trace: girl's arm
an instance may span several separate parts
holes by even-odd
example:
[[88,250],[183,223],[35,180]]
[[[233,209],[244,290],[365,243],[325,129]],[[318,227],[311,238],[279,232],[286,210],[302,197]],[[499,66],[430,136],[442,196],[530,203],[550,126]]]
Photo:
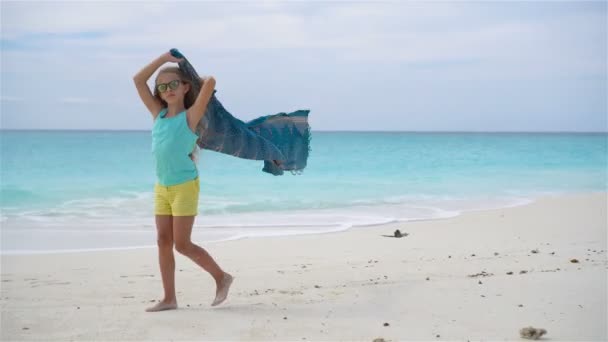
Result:
[[194,104],[187,110],[188,124],[192,131],[196,131],[196,127],[201,119],[205,113],[210,99],[213,94],[216,83],[215,79],[211,75],[205,79],[200,79],[203,84],[196,99]]
[[181,60],[174,57],[168,52],[167,52],[157,58],[137,73],[133,78],[136,88],[141,99],[152,115],[155,119],[162,109],[162,103],[156,98],[154,96],[147,84],[148,80],[158,68],[167,62],[178,62]]

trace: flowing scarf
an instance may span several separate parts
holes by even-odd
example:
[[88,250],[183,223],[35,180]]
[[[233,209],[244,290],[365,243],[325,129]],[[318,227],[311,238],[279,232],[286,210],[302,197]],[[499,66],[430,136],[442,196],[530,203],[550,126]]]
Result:
[[[265,161],[262,171],[276,175],[282,175],[284,171],[290,171],[294,174],[300,174],[306,165],[310,149],[311,134],[308,119],[309,110],[299,110],[289,113],[281,113],[263,116],[246,123],[236,118],[225,109],[215,95],[218,90],[214,90],[205,114],[198,124],[196,131],[198,136],[197,145],[202,149],[206,149],[231,155],[240,158]],[[199,92],[202,85],[196,71],[184,56],[176,49],[171,49],[171,53],[174,57],[183,59],[177,64],[192,84],[192,91]]]

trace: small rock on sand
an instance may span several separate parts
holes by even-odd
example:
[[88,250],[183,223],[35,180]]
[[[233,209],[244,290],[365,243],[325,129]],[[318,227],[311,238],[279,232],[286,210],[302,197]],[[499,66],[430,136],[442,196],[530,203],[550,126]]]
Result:
[[527,339],[530,339],[537,340],[547,333],[548,332],[544,329],[535,328],[531,326],[520,329],[520,337]]
[[576,259],[571,259],[570,262],[573,263],[578,263],[580,262]]
[[468,275],[468,277],[474,278],[475,277],[486,277],[494,275],[491,273],[487,273],[486,271],[482,271],[482,272],[475,274]]
[[404,232],[403,234],[400,230],[397,229],[394,233],[394,237],[399,238],[404,237],[409,235],[409,234]]
[[409,234],[405,232],[402,233],[401,231],[397,229],[397,231],[396,229],[392,235],[381,235],[385,237],[400,238],[408,236]]

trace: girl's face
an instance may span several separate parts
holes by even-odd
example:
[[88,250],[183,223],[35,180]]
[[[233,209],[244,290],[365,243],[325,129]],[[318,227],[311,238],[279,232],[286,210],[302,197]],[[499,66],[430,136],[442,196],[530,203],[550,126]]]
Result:
[[183,104],[185,95],[190,89],[189,84],[182,82],[178,74],[167,72],[159,75],[157,79],[156,85],[156,89],[160,96],[168,105],[175,104]]

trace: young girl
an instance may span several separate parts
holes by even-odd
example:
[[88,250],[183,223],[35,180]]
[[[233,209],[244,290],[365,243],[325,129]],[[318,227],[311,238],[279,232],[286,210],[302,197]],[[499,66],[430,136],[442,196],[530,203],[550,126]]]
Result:
[[145,310],[149,312],[176,309],[177,305],[175,289],[175,265],[173,246],[179,252],[188,257],[212,275],[216,283],[216,296],[212,306],[220,304],[226,299],[233,277],[221,269],[208,252],[191,241],[191,233],[198,206],[199,186],[198,171],[192,157],[192,152],[196,145],[197,136],[194,132],[198,123],[204,115],[215,86],[215,80],[212,76],[201,80],[203,84],[199,93],[195,95],[191,89],[191,85],[178,67],[166,67],[160,70],[156,78],[154,94],[149,89],[146,82],[158,68],[167,62],[181,62],[167,51],[133,76],[139,96],[154,118],[154,124],[152,132],[152,148],[156,163],[155,211],[160,269],[164,291],[164,297],[160,302]]

